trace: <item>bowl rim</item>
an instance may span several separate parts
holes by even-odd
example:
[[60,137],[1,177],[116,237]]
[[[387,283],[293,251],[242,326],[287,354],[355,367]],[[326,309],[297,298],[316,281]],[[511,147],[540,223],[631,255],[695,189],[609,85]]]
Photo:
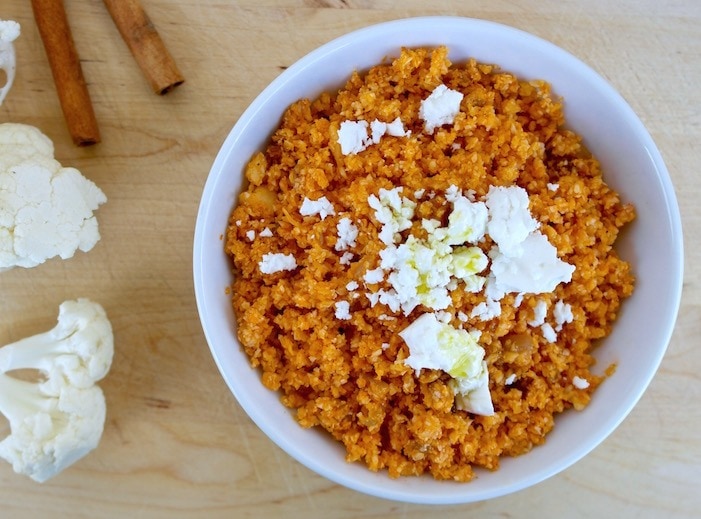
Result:
[[[362,27],[335,38],[306,54],[278,75],[247,107],[232,127],[222,144],[213,163],[204,186],[198,211],[193,243],[193,272],[197,307],[205,337],[220,374],[239,404],[258,427],[278,446],[303,465],[333,482],[363,493],[386,499],[419,504],[457,504],[480,501],[506,495],[534,485],[570,467],[602,443],[628,415],[642,396],[658,369],[670,342],[681,302],[684,262],[682,225],[678,206],[670,176],[660,153],[642,122],[622,96],[600,75],[576,56],[543,38],[511,26],[483,19],[454,16],[420,16],[391,20]],[[208,313],[204,288],[202,262],[204,233],[212,231],[205,228],[207,206],[213,195],[214,175],[221,170],[229,155],[228,150],[238,138],[243,129],[253,122],[257,113],[290,79],[325,56],[336,52],[342,48],[386,30],[407,30],[428,22],[434,24],[462,24],[467,29],[476,26],[490,27],[495,30],[528,39],[530,43],[575,63],[597,86],[616,99],[645,147],[660,176],[669,213],[671,234],[676,236],[674,256],[676,263],[670,266],[677,272],[672,289],[673,306],[668,309],[668,326],[664,333],[664,347],[660,347],[658,353],[638,394],[629,396],[622,412],[611,420],[605,434],[591,438],[570,455],[564,462],[536,470],[532,477],[476,495],[434,498],[421,494],[378,489],[370,483],[341,477],[319,460],[301,453],[283,432],[268,425],[265,410],[257,409],[240,396],[236,387],[229,378],[206,324]]]

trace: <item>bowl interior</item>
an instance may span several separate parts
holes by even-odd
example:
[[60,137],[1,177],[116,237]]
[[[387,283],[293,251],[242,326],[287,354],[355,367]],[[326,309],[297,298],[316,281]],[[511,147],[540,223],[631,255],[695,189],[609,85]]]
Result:
[[[401,20],[369,27],[334,40],[301,59],[270,84],[242,115],[226,139],[212,167],[203,192],[195,231],[194,252],[194,279],[198,309],[206,337],[221,374],[236,398],[256,424],[279,446],[304,465],[338,483],[369,494],[400,501],[439,504],[472,502],[506,494],[536,483],[570,466],[604,440],[631,410],[649,384],[665,352],[676,318],[681,290],[683,256],[681,226],[675,195],[661,156],[639,119],[616,91],[588,66],[559,48],[532,35],[491,22],[462,18],[431,17]],[[625,230],[616,247],[622,256],[633,263],[637,284],[633,296],[627,300],[612,333],[595,352],[601,370],[616,361],[618,371],[600,387],[584,412],[568,412],[556,418],[556,425],[544,445],[521,457],[504,459],[500,471],[480,473],[470,484],[439,482],[427,477],[392,480],[384,473],[372,473],[359,464],[346,464],[342,447],[319,431],[300,428],[290,411],[282,406],[277,394],[266,389],[238,345],[229,297],[225,291],[231,280],[230,264],[223,252],[222,235],[242,184],[242,170],[253,153],[263,148],[285,109],[300,97],[314,98],[324,90],[337,89],[354,70],[363,70],[398,54],[401,47],[448,45],[453,63],[473,57],[528,79],[545,79],[564,100],[567,125],[583,137],[587,146],[602,163],[605,180],[638,208],[638,218]]]

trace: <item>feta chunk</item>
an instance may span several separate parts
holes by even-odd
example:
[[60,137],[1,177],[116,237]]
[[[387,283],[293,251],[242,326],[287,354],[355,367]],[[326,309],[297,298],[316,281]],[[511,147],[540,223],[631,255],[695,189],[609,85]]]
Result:
[[303,216],[308,216],[319,215],[323,221],[328,216],[334,215],[335,211],[333,206],[327,198],[324,196],[316,200],[311,200],[305,196],[299,213]]
[[517,186],[510,187],[491,187],[485,201],[489,211],[489,220],[487,224],[487,232],[497,245],[490,253],[492,260],[491,273],[494,277],[493,298],[500,299],[506,293],[541,293],[552,292],[558,284],[569,282],[575,267],[559,259],[557,255],[557,250],[548,240],[546,236],[538,231],[538,222],[532,218],[528,209],[528,196],[525,190]]
[[339,301],[335,303],[335,317],[340,320],[351,320],[350,309],[350,303],[347,301]]
[[373,284],[380,283],[384,278],[384,272],[380,267],[367,271],[362,279],[366,282],[364,283]]
[[421,102],[419,113],[420,118],[424,121],[424,131],[429,134],[433,133],[435,128],[447,124],[453,124],[455,117],[460,111],[460,105],[464,96],[460,92],[449,89],[446,85],[441,84],[433,90],[431,94]]
[[386,124],[386,134],[391,136],[400,137],[405,137],[410,135],[411,131],[405,129],[404,125],[401,119],[398,116],[394,121]]
[[552,343],[556,342],[557,338],[557,334],[553,328],[549,323],[543,323],[540,327],[544,338],[549,342]]
[[264,255],[259,263],[259,268],[262,274],[270,274],[282,271],[290,271],[295,269],[297,265],[294,255],[281,253],[268,253]]
[[482,321],[487,321],[500,316],[502,311],[500,302],[491,298],[487,298],[485,301],[480,303],[473,308],[469,316],[473,318],[478,318]]
[[565,303],[561,300],[558,300],[555,305],[553,311],[553,315],[556,324],[555,329],[557,331],[561,331],[565,323],[571,323],[574,318],[570,304]]
[[410,355],[403,361],[418,374],[423,368],[441,370],[449,374],[452,378],[450,385],[454,392],[456,408],[477,414],[492,415],[494,411],[489,391],[487,366],[484,360],[484,350],[477,342],[476,335],[442,322],[432,313],[425,313],[398,334],[409,347]]
[[371,141],[368,137],[368,125],[367,121],[345,121],[341,123],[338,132],[338,141],[341,147],[342,154],[347,155],[352,155],[360,153],[367,148]]
[[492,186],[489,190],[485,202],[489,212],[489,221],[487,225],[487,232],[498,246],[501,253],[514,256],[520,252],[520,248],[526,238],[538,228],[538,222],[532,217],[528,208],[529,204],[528,193],[521,187],[496,187]]
[[520,252],[515,255],[504,254],[498,249],[492,255],[492,265],[491,269],[496,281],[496,289],[501,293],[530,293],[537,294],[551,292],[561,283],[566,283],[570,281],[575,267],[559,259],[557,255],[557,249],[548,241],[546,236],[539,233],[534,233],[528,235],[520,245]]
[[338,141],[341,147],[342,154],[347,155],[357,154],[363,151],[373,144],[379,144],[384,135],[388,135],[398,137],[402,137],[410,135],[410,131],[405,130],[403,123],[400,118],[397,118],[389,124],[376,119],[369,123],[365,120],[355,121],[345,121],[341,123],[338,132]]
[[338,239],[335,245],[335,250],[340,251],[346,250],[350,247],[354,247],[356,245],[356,241],[358,234],[358,229],[349,217],[344,217],[339,220],[337,227]]
[[446,239],[449,245],[457,245],[467,243],[476,243],[484,237],[487,228],[488,216],[488,210],[486,205],[482,202],[473,202],[461,195],[456,197],[452,201],[452,210],[449,216]]
[[528,326],[536,327],[542,325],[545,321],[547,313],[547,304],[543,299],[538,300],[534,308],[534,318],[528,322]]
[[400,232],[410,228],[412,224],[416,203],[401,195],[402,191],[402,187],[397,187],[390,190],[384,189],[380,189],[378,195],[370,195],[368,198],[368,203],[371,208],[375,210],[374,216],[382,226],[379,236],[380,240],[387,245],[390,245],[397,242],[401,239]]

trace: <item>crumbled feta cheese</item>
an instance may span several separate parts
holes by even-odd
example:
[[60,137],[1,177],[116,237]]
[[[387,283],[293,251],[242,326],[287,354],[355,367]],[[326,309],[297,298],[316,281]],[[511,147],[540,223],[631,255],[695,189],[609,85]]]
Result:
[[422,219],[421,224],[423,229],[429,234],[434,234],[441,226],[441,221],[434,219]]
[[378,144],[383,136],[384,136],[387,130],[387,124],[376,119],[370,123],[371,141],[374,144]]
[[561,300],[558,300],[555,305],[553,311],[553,315],[556,324],[555,329],[557,332],[561,331],[564,324],[572,322],[574,318],[570,304],[565,303]]
[[404,124],[398,116],[394,121],[386,124],[386,131],[387,135],[398,137],[405,137],[410,135],[411,131],[405,129]]
[[392,312],[398,312],[400,309],[400,302],[397,296],[396,291],[392,289],[388,290],[379,290],[379,302],[389,307]]
[[373,284],[380,283],[384,278],[384,271],[379,267],[373,270],[369,270],[364,274],[363,280],[368,284]]
[[[458,280],[463,282],[465,291],[477,293],[484,288],[485,301],[473,308],[469,317],[489,320],[501,315],[501,300],[506,293],[517,293],[515,306],[521,305],[523,294],[552,292],[559,283],[570,281],[574,267],[557,258],[557,250],[537,229],[539,224],[529,213],[527,192],[521,188],[491,188],[484,202],[469,200],[456,185],[450,186],[444,194],[453,207],[445,227],[436,219],[422,219],[421,225],[428,235],[424,240],[409,234],[401,244],[401,230],[411,227],[415,203],[401,197],[401,187],[390,190],[380,190],[379,196],[370,195],[368,202],[383,227],[380,237],[387,247],[380,252],[380,266],[364,275],[366,283],[378,283],[385,279],[391,286],[390,290],[381,289],[370,299],[372,304],[383,303],[393,311],[400,309],[407,315],[420,304],[437,311],[444,310],[453,303],[449,293],[458,287]],[[556,332],[550,325],[544,326],[548,303],[539,301],[530,326],[541,326],[546,339],[556,341]],[[489,260],[479,247],[467,245],[481,242],[488,233],[496,243],[490,252],[492,263],[488,277],[480,275],[489,265]]]
[[387,350],[390,346],[390,344],[385,342],[386,343],[382,343],[381,348],[383,351]]
[[531,233],[520,245],[520,250],[518,254],[512,255],[503,254],[500,250],[496,250],[491,254],[492,260],[492,266],[491,270],[496,280],[496,289],[501,293],[531,293],[535,294],[552,292],[558,284],[569,282],[575,267],[559,259],[557,255],[557,250],[547,239],[545,235],[538,233]]
[[518,293],[514,299],[514,301],[513,306],[516,308],[520,307],[523,301],[524,295],[523,293]]
[[347,155],[356,154],[361,152],[367,148],[371,141],[368,137],[368,125],[367,121],[362,120],[360,121],[345,121],[341,123],[338,132],[338,141],[341,147],[342,154]]
[[420,118],[424,121],[424,129],[426,133],[432,134],[435,128],[447,124],[453,124],[455,117],[459,112],[461,103],[463,98],[463,94],[454,90],[450,89],[444,85],[438,85],[428,97],[421,102],[419,113]]
[[347,283],[345,288],[350,292],[357,290],[359,287],[359,285],[357,281],[351,280],[351,281]]
[[290,271],[295,269],[297,265],[294,255],[281,253],[268,253],[264,255],[259,263],[260,271],[264,274],[270,274],[282,271]]
[[308,216],[319,215],[323,221],[327,216],[334,215],[335,211],[333,206],[325,196],[315,200],[311,200],[305,197],[300,208],[300,214],[303,216]]
[[476,243],[483,238],[487,228],[488,214],[487,206],[481,202],[473,202],[461,195],[452,200],[452,211],[449,217],[447,232],[448,245],[457,245],[466,243]]
[[489,212],[489,220],[487,224],[487,232],[497,245],[502,254],[512,255],[520,253],[520,247],[526,238],[538,228],[538,223],[531,215],[528,209],[529,203],[528,193],[521,187],[492,187],[488,191],[485,202]]
[[[448,292],[458,287],[457,280],[464,282],[466,291],[478,292],[484,284],[484,277],[477,275],[488,266],[488,259],[479,247],[453,246],[481,239],[486,228],[487,210],[483,203],[473,203],[461,195],[456,188],[452,203],[453,207],[446,227],[440,227],[441,221],[422,219],[422,225],[428,234],[427,239],[420,239],[410,234],[400,245],[395,245],[395,240],[402,237],[397,231],[410,227],[415,203],[409,206],[410,210],[402,213],[406,199],[401,199],[399,191],[390,192],[381,190],[380,197],[369,196],[369,205],[375,209],[375,216],[382,225],[387,239],[383,240],[387,246],[380,254],[381,262],[379,268],[387,272],[386,277],[393,289],[384,293],[379,300],[392,308],[399,306],[407,316],[419,303],[435,310],[443,310],[452,303]],[[374,279],[379,279],[379,273],[373,272]],[[394,217],[397,213],[401,213],[399,218]]]
[[511,374],[505,379],[504,384],[508,386],[513,384],[517,378],[515,374]]
[[390,123],[382,122],[376,119],[370,123],[371,136],[370,139],[373,144],[378,144],[383,136],[387,134],[391,136],[400,137],[408,136],[411,132],[406,131],[400,118],[397,118]]
[[338,239],[335,246],[335,250],[340,251],[345,250],[350,247],[354,247],[356,245],[356,241],[358,234],[358,229],[348,217],[344,217],[339,220],[337,225]]
[[450,185],[447,190],[446,188],[445,195],[445,199],[450,202],[454,202],[458,197],[462,195],[461,191],[458,186],[454,185]]
[[487,224],[487,232],[497,244],[490,253],[492,264],[491,271],[494,277],[494,298],[499,299],[506,293],[541,293],[552,292],[559,283],[570,282],[574,267],[558,258],[556,248],[548,241],[547,237],[538,231],[538,222],[532,218],[528,209],[528,194],[522,187],[491,187],[487,195],[486,204],[489,210],[489,220]]
[[478,318],[482,321],[486,321],[501,316],[501,305],[499,301],[488,298],[485,301],[480,303],[473,308],[469,316],[473,318]]
[[256,234],[255,230],[248,230],[246,233],[246,235],[249,240],[250,241],[254,241]]
[[240,220],[236,220],[235,225],[236,223],[236,226],[240,227],[242,225],[242,221]]
[[341,256],[339,261],[341,265],[349,265],[353,259],[355,255],[351,252],[346,252]]
[[335,303],[335,317],[340,320],[351,320],[350,309],[350,303],[346,301],[339,301]]
[[260,237],[271,237],[274,235],[269,227],[265,227],[259,234]]
[[557,338],[557,334],[553,328],[549,323],[543,323],[540,327],[544,338],[549,342],[552,343],[556,342]]
[[484,416],[490,416],[494,415],[494,409],[489,389],[488,372],[487,362],[483,360],[478,380],[473,381],[465,379],[451,379],[448,384],[455,394],[455,406],[457,410],[461,410]]
[[528,322],[528,326],[537,327],[543,324],[545,320],[547,313],[547,302],[541,299],[537,301],[536,305],[534,308],[534,318]]
[[573,385],[578,389],[584,389],[588,388],[590,384],[589,381],[585,379],[578,376],[574,376],[572,380]]
[[452,315],[448,312],[444,311],[439,311],[434,314],[439,322],[446,324],[450,323],[452,319]]
[[422,198],[423,198],[424,194],[425,194],[426,190],[422,188],[423,189],[419,189],[414,192],[414,197],[418,200]]
[[379,292],[366,292],[365,294],[368,299],[370,303],[371,307],[375,307],[379,301],[380,295],[381,295],[381,291],[377,291]]
[[401,239],[400,232],[410,228],[412,224],[416,203],[401,195],[402,191],[402,187],[396,187],[390,190],[382,189],[379,190],[379,196],[371,195],[368,198],[368,203],[375,211],[374,215],[377,220],[382,226],[379,236],[380,240],[387,245],[393,244]]
[[410,354],[404,362],[418,374],[422,368],[442,370],[451,376],[450,386],[455,394],[457,408],[480,415],[493,415],[494,411],[489,393],[487,365],[484,361],[484,350],[477,342],[476,337],[465,330],[455,328],[438,320],[435,314],[427,313],[420,316],[399,334],[409,348]]
[[462,322],[464,323],[468,321],[469,317],[467,314],[461,311],[460,310],[457,314],[457,318]]
[[[405,130],[403,123],[400,118],[397,118],[389,124],[376,119],[369,123],[363,120],[357,121],[345,121],[341,123],[338,132],[338,141],[341,147],[342,154],[347,155],[356,154],[363,151],[373,144],[378,144],[384,135],[388,135],[398,137],[402,137],[410,135],[410,131]],[[368,129],[371,131],[368,135]]]
[[558,190],[559,186],[559,184],[555,183],[549,183],[548,182],[547,187],[549,190],[554,192]]
[[394,290],[392,295],[407,316],[420,303],[437,310],[448,308],[450,301],[446,287],[450,277],[450,257],[446,255],[440,255],[426,243],[413,236],[409,236],[406,241],[398,246],[391,246],[380,252],[381,268],[389,272],[387,279]]

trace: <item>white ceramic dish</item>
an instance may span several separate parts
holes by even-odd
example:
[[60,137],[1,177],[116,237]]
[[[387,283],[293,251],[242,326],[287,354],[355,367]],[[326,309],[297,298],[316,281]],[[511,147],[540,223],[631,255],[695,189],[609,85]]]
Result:
[[[258,96],[233,127],[214,162],[204,188],[196,224],[194,244],[194,282],[198,308],[205,335],[222,376],[244,410],[276,444],[304,465],[333,481],[362,492],[397,501],[433,504],[463,503],[488,499],[529,487],[569,467],[601,443],[629,413],[648,386],[664,354],[675,323],[681,293],[683,262],[681,223],[674,191],[662,158],[646,129],[621,96],[591,68],[556,46],[527,33],[487,21],[448,17],[430,17],[400,20],[373,26],[345,35],[317,49],[287,69]],[[431,477],[391,479],[384,472],[373,473],[360,464],[347,464],[344,449],[320,431],[303,429],[279,400],[279,395],[265,388],[237,343],[233,313],[225,290],[231,280],[230,264],[223,251],[222,235],[242,184],[242,169],[253,153],[263,148],[285,109],[300,97],[314,98],[323,91],[340,87],[355,69],[364,70],[398,53],[401,47],[435,46],[447,44],[453,63],[473,57],[482,62],[494,63],[524,78],[548,80],[556,94],[564,97],[567,125],[581,135],[602,164],[606,181],[639,209],[637,220],[626,229],[618,243],[619,253],[633,264],[638,283],[633,296],[626,301],[614,330],[595,353],[602,368],[616,361],[618,371],[598,389],[590,405],[582,412],[568,412],[556,418],[556,425],[544,445],[523,456],[505,459],[497,472],[480,471],[477,478],[468,484],[435,481]]]

